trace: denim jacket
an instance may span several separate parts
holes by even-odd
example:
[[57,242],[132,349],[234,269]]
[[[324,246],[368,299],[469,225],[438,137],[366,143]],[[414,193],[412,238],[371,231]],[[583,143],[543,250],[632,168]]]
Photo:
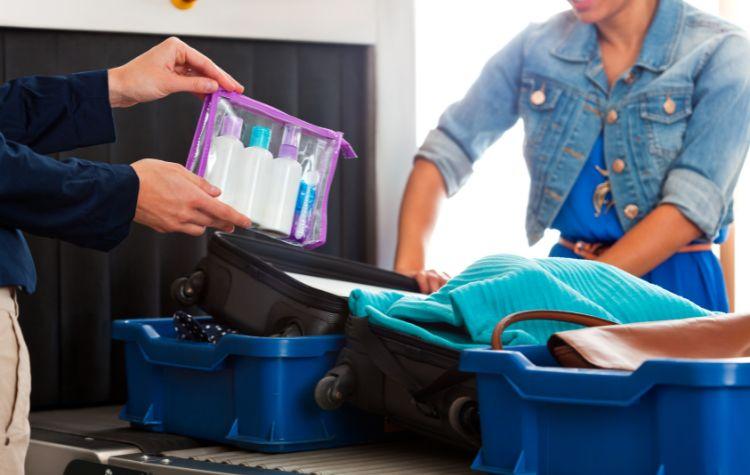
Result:
[[531,179],[526,224],[528,240],[533,245],[553,221],[576,180],[600,132],[604,134],[604,153],[619,221],[626,232],[660,203],[671,203],[704,232],[706,238],[715,238],[721,227],[732,222],[732,194],[748,148],[750,136],[750,43],[738,28],[676,0],[661,0],[636,62],[610,89],[600,56],[595,26],[578,21],[571,11],[556,16],[542,24],[532,24],[491,59],[464,98],[447,108],[417,154],[433,163],[441,170],[449,196],[456,192],[471,174],[472,166],[482,153],[521,117],[525,130],[524,153]]

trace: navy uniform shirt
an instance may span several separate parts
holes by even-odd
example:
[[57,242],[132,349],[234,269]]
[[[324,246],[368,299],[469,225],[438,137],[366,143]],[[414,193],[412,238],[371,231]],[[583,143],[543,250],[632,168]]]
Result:
[[61,239],[82,246],[106,251],[111,249],[127,236],[135,211],[139,181],[133,169],[127,165],[114,165],[71,158],[58,161],[43,154],[115,141],[114,125],[108,95],[107,71],[95,71],[66,76],[22,78],[0,85],[0,286],[17,286],[33,293],[36,283],[36,273],[30,252],[21,230],[36,235]]

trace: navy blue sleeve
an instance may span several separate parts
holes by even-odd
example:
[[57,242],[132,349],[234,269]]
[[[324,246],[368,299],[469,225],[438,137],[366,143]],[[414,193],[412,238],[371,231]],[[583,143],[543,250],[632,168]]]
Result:
[[65,76],[20,78],[0,86],[0,225],[24,230],[33,234],[61,239],[83,246],[103,250],[110,250],[127,235],[134,215],[139,185],[138,177],[130,166],[98,163],[73,158],[58,161],[40,154],[62,151],[85,146],[115,141],[114,127],[108,93],[107,71],[96,71]]
[[38,235],[57,238],[82,246],[106,251],[112,248],[127,236],[134,215],[139,187],[138,177],[129,165],[114,165],[71,158],[59,161],[36,153],[28,147],[8,140],[0,133],[0,225],[20,229]]
[[16,79],[0,86],[0,133],[4,134],[7,140],[28,146],[38,153],[49,153],[69,150],[90,145],[113,142],[115,137],[114,125],[109,98],[107,70],[71,74],[67,76],[35,76]]

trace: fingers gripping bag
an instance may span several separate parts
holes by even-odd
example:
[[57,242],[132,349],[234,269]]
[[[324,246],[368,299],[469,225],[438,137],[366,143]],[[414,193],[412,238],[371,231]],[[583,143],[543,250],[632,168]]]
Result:
[[221,90],[208,96],[204,103],[186,165],[188,169],[222,190],[221,200],[249,217],[258,231],[309,249],[315,248],[325,243],[327,226],[327,202],[339,154],[346,158],[355,158],[356,154],[341,133],[311,124],[263,103],[237,93]]

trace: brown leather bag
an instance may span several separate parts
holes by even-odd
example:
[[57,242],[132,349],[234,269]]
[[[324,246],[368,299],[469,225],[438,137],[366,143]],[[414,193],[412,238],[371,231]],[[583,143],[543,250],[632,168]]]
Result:
[[578,313],[554,311],[530,311],[512,314],[504,318],[496,325],[492,337],[492,348],[502,349],[502,333],[507,327],[516,322],[532,320],[554,320],[583,325],[587,328],[556,333],[549,338],[547,346],[560,365],[566,367],[611,369],[631,371],[636,369],[646,360],[659,358],[698,359],[720,359],[750,357],[750,315],[732,314],[621,325],[596,317]]

